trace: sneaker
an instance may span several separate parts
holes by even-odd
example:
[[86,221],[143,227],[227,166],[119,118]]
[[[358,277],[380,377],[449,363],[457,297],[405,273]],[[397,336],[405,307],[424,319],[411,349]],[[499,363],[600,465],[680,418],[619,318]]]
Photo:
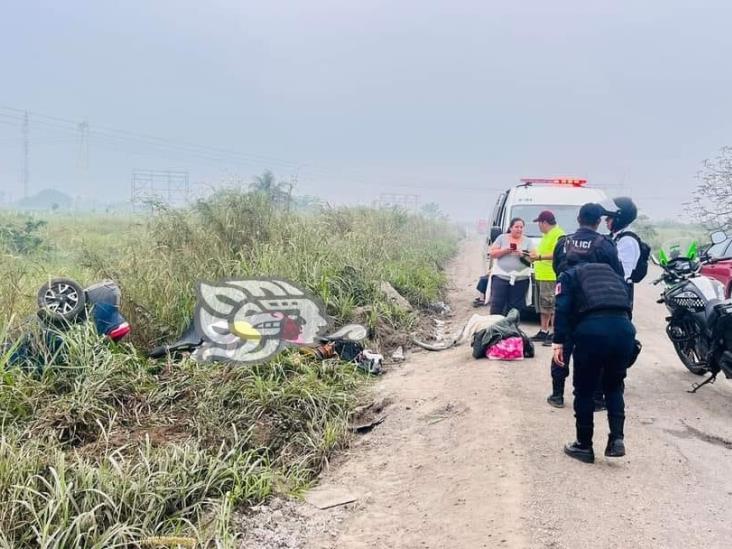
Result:
[[564,400],[563,396],[555,395],[553,394],[548,397],[547,398],[547,402],[552,406],[556,408],[563,408],[564,406]]
[[553,333],[549,332],[546,336],[545,340],[543,341],[542,346],[548,347],[552,347]]
[[591,446],[586,446],[582,445],[578,442],[574,442],[564,446],[564,452],[569,456],[585,463],[594,463],[594,452]]
[[548,335],[549,335],[547,331],[539,330],[534,336],[530,338],[533,341],[545,341]]

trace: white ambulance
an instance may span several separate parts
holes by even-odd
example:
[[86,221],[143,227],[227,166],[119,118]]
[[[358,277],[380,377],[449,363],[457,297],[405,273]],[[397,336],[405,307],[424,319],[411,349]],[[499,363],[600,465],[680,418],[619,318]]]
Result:
[[534,239],[537,244],[542,236],[538,228],[538,224],[533,222],[542,210],[549,210],[553,212],[560,227],[567,233],[573,233],[578,227],[577,218],[580,207],[587,202],[607,203],[607,196],[603,190],[587,186],[587,179],[522,179],[520,184],[500,194],[495,204],[491,218],[492,226],[487,241],[490,245],[500,234],[508,232],[510,220],[517,217],[522,218],[525,222],[524,234]]
[[[537,246],[542,235],[535,221],[541,211],[548,210],[554,213],[558,225],[568,234],[574,232],[578,227],[577,219],[580,207],[585,203],[592,202],[609,205],[608,198],[603,190],[587,186],[587,179],[522,179],[520,184],[500,194],[496,202],[490,219],[492,226],[486,241],[487,245],[485,250],[486,272],[490,272],[493,262],[486,257],[491,244],[500,234],[508,232],[510,220],[517,217],[523,219],[525,223],[524,235],[533,239]],[[538,312],[536,305],[538,301],[537,285],[533,283],[532,274],[532,304],[525,312]]]

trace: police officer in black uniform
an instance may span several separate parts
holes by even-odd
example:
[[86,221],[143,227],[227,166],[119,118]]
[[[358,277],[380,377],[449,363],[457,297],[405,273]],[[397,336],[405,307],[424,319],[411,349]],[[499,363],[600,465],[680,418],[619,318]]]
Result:
[[600,382],[605,395],[610,433],[604,455],[611,457],[625,456],[624,435],[624,378],[634,356],[635,346],[635,329],[630,321],[631,303],[627,285],[621,275],[606,263],[581,263],[569,268],[558,277],[555,311],[555,328],[553,340],[553,359],[559,366],[565,363],[564,346],[567,341],[572,341],[574,365],[573,383],[574,387],[574,407],[576,422],[576,441],[566,445],[564,451],[569,456],[588,463],[594,462],[593,439],[593,417],[595,405],[593,396]]
[[[623,268],[619,261],[615,244],[609,237],[602,235],[597,232],[601,219],[608,212],[601,205],[594,203],[587,203],[580,208],[578,219],[579,229],[573,234],[563,236],[558,240],[553,256],[553,268],[558,277],[569,268],[581,263],[603,263],[608,265],[616,272],[622,276]],[[563,353],[565,364],[559,365],[553,359],[551,364],[552,394],[547,398],[547,402],[554,407],[563,407],[565,381],[569,374],[568,364],[572,351],[572,341],[568,338],[565,342]],[[605,408],[601,392],[597,391],[595,397],[599,409]]]

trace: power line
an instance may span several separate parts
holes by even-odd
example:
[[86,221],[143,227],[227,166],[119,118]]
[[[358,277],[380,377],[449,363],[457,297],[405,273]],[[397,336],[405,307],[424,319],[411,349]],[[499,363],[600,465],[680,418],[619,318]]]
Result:
[[[265,162],[291,168],[295,168],[302,163],[274,157],[252,154],[247,154],[227,149],[202,145],[181,141],[177,141],[141,133],[99,125],[94,125],[90,131],[97,134],[127,139],[148,144],[156,144],[186,150],[193,150],[210,153],[220,156],[242,159],[249,161]],[[34,112],[34,122],[37,118],[46,119],[41,122],[54,127],[78,132],[78,122],[70,119]],[[0,106],[0,109],[16,113],[20,113],[25,111],[12,107]],[[11,113],[4,116],[13,117]]]
[[[453,181],[389,181],[375,182],[363,174],[319,168],[311,164],[262,155],[242,153],[234,150],[196,144],[183,141],[178,141],[106,126],[91,125],[86,121],[79,121],[57,116],[33,112],[33,128],[40,127],[60,132],[68,137],[68,143],[76,143],[79,148],[79,164],[87,167],[90,142],[97,146],[108,147],[117,150],[134,147],[134,154],[152,156],[148,149],[160,150],[168,156],[179,155],[218,164],[225,162],[233,165],[260,166],[264,163],[285,169],[296,171],[304,176],[321,177],[358,184],[365,187],[387,189],[400,188],[451,192],[468,194],[502,192],[511,186],[500,187],[488,187],[480,184],[476,185],[457,184]],[[0,124],[21,126],[25,128],[25,121],[29,114],[27,110],[0,105]],[[24,175],[29,168],[27,160],[24,164]],[[24,154],[29,146],[24,142]],[[64,138],[57,138],[59,143]]]
[[[96,144],[118,147],[124,144],[140,145],[164,150],[216,163],[229,162],[234,164],[259,165],[264,162],[285,168],[301,170],[312,176],[345,180],[368,187],[387,188],[401,188],[461,192],[469,193],[478,192],[499,192],[506,189],[495,189],[478,186],[455,185],[451,182],[430,183],[422,182],[417,183],[391,182],[376,183],[365,180],[364,176],[340,171],[326,170],[312,165],[266,156],[239,153],[231,150],[176,141],[144,134],[103,126],[86,126],[87,142],[92,141]],[[33,112],[35,124],[39,124],[45,127],[65,132],[70,135],[70,139],[78,142],[80,127],[78,122],[66,118]],[[20,113],[25,111],[12,107],[0,106],[0,110],[10,111],[4,113],[0,111],[0,116],[12,120],[20,120]]]

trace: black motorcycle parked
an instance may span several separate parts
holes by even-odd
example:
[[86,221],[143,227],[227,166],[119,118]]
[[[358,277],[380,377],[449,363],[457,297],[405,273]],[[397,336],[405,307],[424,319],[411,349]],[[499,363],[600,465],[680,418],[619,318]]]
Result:
[[[652,260],[663,269],[663,275],[652,284],[664,283],[665,287],[658,302],[665,305],[670,314],[667,318],[666,332],[682,362],[689,371],[697,375],[711,374],[704,382],[693,385],[692,392],[709,383],[713,383],[721,370],[727,378],[732,378],[732,300],[726,299],[724,286],[717,280],[700,274],[701,264],[706,258],[698,256],[696,242],[687,246],[677,243],[666,244]],[[712,241],[726,238],[723,232],[712,235]]]

